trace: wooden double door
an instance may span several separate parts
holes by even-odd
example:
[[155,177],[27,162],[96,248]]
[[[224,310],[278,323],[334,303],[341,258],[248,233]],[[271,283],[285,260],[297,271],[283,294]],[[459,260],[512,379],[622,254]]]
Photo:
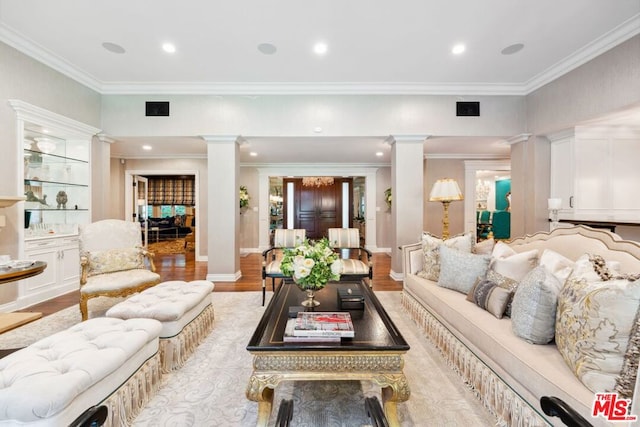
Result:
[[343,227],[342,220],[344,204],[343,191],[343,183],[348,183],[348,216],[348,224],[343,225],[350,228],[353,214],[352,199],[352,178],[334,178],[333,185],[315,186],[302,186],[302,178],[285,178],[283,182],[284,214],[284,224],[288,224],[287,214],[289,210],[286,205],[289,198],[287,193],[290,187],[288,183],[292,182],[294,191],[293,204],[294,228],[305,228],[308,239],[319,239],[328,235],[327,229]]

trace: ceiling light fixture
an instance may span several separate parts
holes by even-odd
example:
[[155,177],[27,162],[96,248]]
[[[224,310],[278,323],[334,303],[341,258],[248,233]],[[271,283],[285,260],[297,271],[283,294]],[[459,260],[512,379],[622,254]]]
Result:
[[504,55],[510,55],[514,54],[518,52],[524,48],[524,44],[520,43],[516,43],[511,45],[504,48],[501,52]]
[[253,157],[255,157],[259,154],[256,152],[250,152],[249,155]]
[[313,49],[315,54],[321,56],[325,55],[328,51],[328,45],[323,42],[319,42],[315,44]]
[[153,148],[149,145],[143,145],[142,148],[144,150],[150,150]]
[[118,54],[123,54],[127,51],[121,46],[117,44],[109,42],[102,42],[102,47],[110,52]]
[[334,177],[302,177],[302,185],[307,187],[314,186],[316,187],[329,186],[334,184]]
[[320,126],[316,127],[312,130],[316,133],[322,133],[323,130],[322,127],[318,127]]
[[382,152],[376,152],[375,154],[377,155],[375,156],[382,157],[384,153]]
[[274,45],[270,43],[262,43],[257,46],[258,50],[262,53],[266,55],[272,55],[276,53],[278,48]]
[[456,55],[462,54],[466,49],[466,46],[463,44],[456,44],[452,49],[452,53]]
[[176,52],[176,48],[174,44],[170,43],[164,43],[162,46],[162,48],[165,52],[170,53],[174,53]]

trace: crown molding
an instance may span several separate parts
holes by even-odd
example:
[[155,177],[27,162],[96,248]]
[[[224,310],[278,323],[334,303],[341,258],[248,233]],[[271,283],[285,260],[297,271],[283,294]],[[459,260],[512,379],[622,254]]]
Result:
[[471,160],[509,160],[509,158],[499,154],[489,154],[467,153],[468,154],[460,153],[440,153],[436,154],[425,154],[423,158],[431,160],[442,159]]
[[3,23],[0,23],[0,40],[28,56],[80,83],[97,92],[102,94],[102,86],[101,82],[93,77],[88,73],[75,66],[56,54],[33,42]]
[[524,92],[528,94],[553,81],[565,74],[580,66],[640,33],[640,13],[639,13],[604,35],[589,43],[550,67],[546,70],[534,77],[524,84]]

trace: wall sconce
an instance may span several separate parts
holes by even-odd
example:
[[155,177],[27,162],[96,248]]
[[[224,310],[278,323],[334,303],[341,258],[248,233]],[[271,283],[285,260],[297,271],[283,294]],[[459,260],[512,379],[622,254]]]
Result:
[[464,199],[458,184],[454,179],[446,178],[437,180],[432,189],[430,194],[429,201],[437,201],[442,202],[444,211],[443,214],[443,223],[442,240],[449,238],[449,219],[448,212],[450,201],[457,201]]

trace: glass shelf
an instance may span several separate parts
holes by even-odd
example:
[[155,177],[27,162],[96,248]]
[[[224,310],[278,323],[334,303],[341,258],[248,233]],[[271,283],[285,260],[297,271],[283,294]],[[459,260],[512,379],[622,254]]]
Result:
[[80,187],[88,187],[88,184],[79,184],[67,182],[55,181],[50,181],[35,179],[25,178],[24,181],[25,185],[29,185],[36,186],[39,184],[43,184],[47,185],[63,187],[65,186]]

